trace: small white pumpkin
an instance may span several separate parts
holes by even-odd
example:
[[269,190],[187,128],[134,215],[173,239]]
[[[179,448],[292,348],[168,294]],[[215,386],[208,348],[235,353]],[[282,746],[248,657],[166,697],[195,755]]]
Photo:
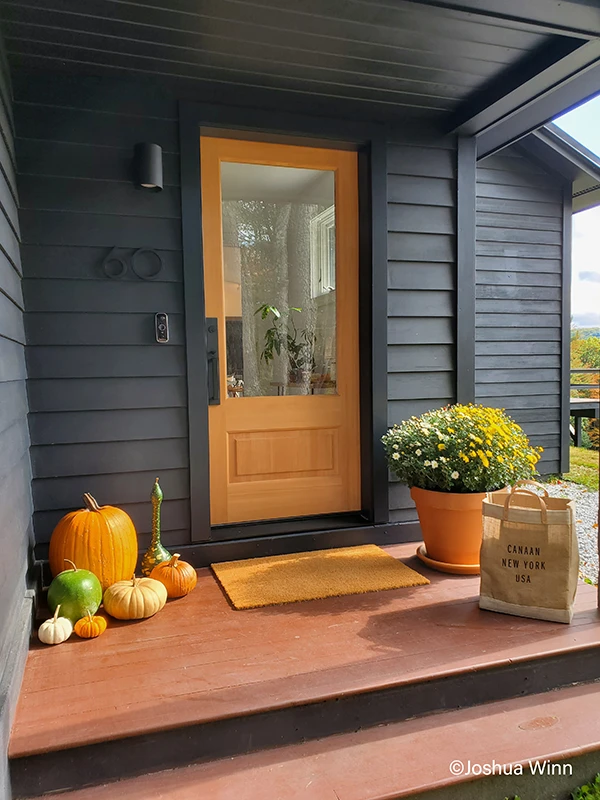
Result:
[[73,631],[73,626],[70,620],[64,617],[59,617],[60,604],[57,606],[53,617],[42,623],[38,631],[38,637],[41,642],[48,645],[54,645],[59,644],[67,640],[71,635]]

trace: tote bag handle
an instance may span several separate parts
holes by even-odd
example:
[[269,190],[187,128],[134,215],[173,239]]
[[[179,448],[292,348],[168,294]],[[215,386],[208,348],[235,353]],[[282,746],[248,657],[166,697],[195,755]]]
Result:
[[513,498],[520,494],[527,495],[535,498],[538,502],[540,507],[542,524],[547,525],[547,508],[543,498],[531,491],[523,488],[515,488],[507,497],[504,503],[503,522],[508,520],[509,509]]
[[514,484],[513,489],[516,489],[524,486],[531,485],[536,487],[542,490],[545,498],[549,497],[549,494],[545,486],[542,484],[533,480],[528,479],[524,479],[519,481]]

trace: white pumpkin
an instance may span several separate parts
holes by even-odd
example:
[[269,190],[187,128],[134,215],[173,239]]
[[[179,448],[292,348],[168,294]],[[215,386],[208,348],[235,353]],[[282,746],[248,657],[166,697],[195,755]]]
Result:
[[71,635],[73,631],[73,626],[70,620],[64,617],[59,617],[60,604],[57,606],[53,617],[42,623],[38,631],[38,637],[41,642],[48,645],[54,645],[59,644],[67,640]]

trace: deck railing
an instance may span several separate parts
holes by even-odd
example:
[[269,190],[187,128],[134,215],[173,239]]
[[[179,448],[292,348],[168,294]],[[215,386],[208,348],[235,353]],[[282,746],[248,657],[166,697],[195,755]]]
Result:
[[[573,390],[587,390],[600,389],[600,383],[589,384],[587,383],[576,383],[570,382],[570,387],[571,393],[570,414],[573,419],[574,424],[569,426],[571,436],[575,446],[580,446],[582,437],[582,420],[584,417],[589,418],[598,418],[598,405],[600,401],[596,398],[573,397]],[[594,374],[600,376],[600,370],[593,368],[570,369],[571,382],[573,380],[573,375],[584,374]]]
[[[575,383],[571,382],[570,387],[572,389],[582,390],[589,389],[600,389],[600,383],[591,384],[585,383]],[[600,370],[595,368],[583,368],[579,369],[570,369],[571,380],[574,374],[595,374],[600,376]]]

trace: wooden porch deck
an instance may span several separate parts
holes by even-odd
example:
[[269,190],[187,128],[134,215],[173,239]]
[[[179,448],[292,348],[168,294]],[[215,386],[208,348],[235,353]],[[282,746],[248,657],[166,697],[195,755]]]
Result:
[[74,638],[56,649],[32,645],[9,747],[16,796],[30,796],[88,783],[95,783],[254,751],[401,721],[428,713],[522,696],[600,677],[600,629],[595,588],[582,584],[579,589],[573,624],[569,626],[483,612],[478,607],[479,577],[452,577],[427,570],[413,555],[415,544],[391,546],[388,551],[431,579],[429,586],[234,612],[209,570],[200,570],[198,588],[187,598],[171,602],[156,617],[137,623],[112,622],[102,638],[86,641]]

